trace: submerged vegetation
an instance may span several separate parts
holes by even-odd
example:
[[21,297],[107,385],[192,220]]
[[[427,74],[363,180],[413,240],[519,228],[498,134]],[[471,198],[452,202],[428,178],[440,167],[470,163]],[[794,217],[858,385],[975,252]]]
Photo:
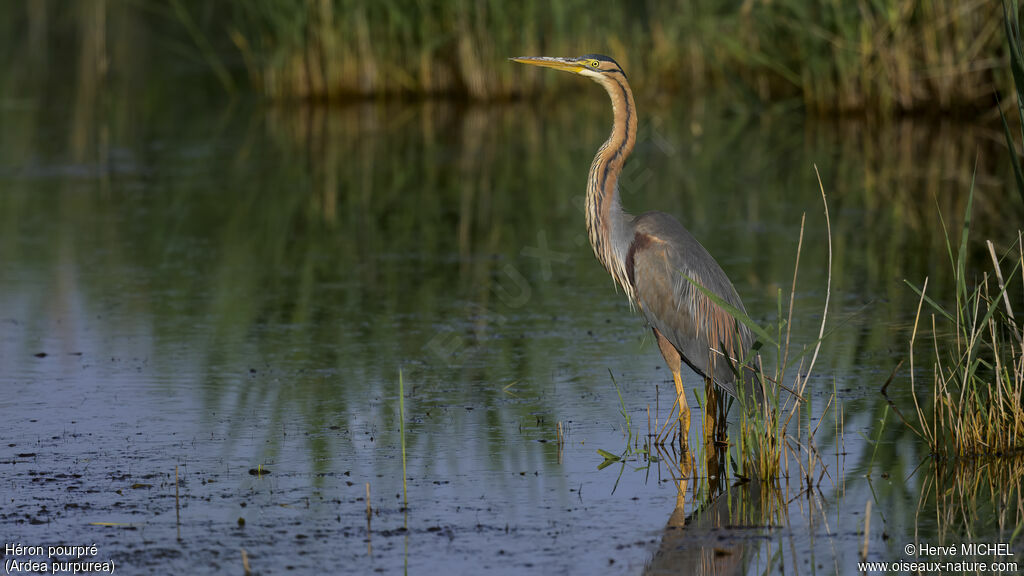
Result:
[[326,99],[358,95],[411,94],[448,94],[480,99],[503,98],[536,91],[542,81],[540,74],[503,65],[507,57],[519,55],[576,55],[591,51],[613,54],[634,77],[642,93],[678,92],[686,88],[729,87],[758,100],[800,99],[808,108],[821,112],[873,111],[883,114],[905,111],[990,107],[993,88],[1007,81],[999,74],[1004,58],[998,23],[999,5],[982,1],[819,2],[750,0],[726,6],[710,0],[655,2],[477,2],[324,0],[295,3],[282,0],[255,0],[224,6],[178,0],[165,10],[182,23],[196,49],[228,86],[226,64],[240,57],[252,86],[271,99]]

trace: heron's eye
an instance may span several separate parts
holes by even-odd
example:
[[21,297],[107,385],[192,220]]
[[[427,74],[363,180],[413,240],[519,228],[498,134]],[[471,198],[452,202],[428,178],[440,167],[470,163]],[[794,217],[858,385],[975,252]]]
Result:
[[597,61],[592,61],[591,65],[596,68],[599,66],[599,62]]

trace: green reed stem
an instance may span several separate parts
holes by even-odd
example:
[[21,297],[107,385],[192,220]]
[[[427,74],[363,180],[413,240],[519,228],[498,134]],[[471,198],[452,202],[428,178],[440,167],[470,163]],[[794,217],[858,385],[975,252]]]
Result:
[[404,414],[404,384],[402,371],[400,367],[399,376],[399,397],[400,419],[400,430],[402,454],[403,482],[403,499],[404,507],[408,509],[407,486],[406,461],[406,449],[405,428],[404,423],[405,419]]

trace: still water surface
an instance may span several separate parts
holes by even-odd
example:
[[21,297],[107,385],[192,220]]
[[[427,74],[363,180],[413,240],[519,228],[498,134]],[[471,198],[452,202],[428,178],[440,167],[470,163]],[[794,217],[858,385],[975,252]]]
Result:
[[[833,225],[832,335],[823,348],[801,420],[816,427],[821,460],[811,492],[793,475],[776,490],[739,483],[700,463],[681,484],[677,453],[602,468],[598,449],[621,454],[628,440],[616,383],[637,438],[670,416],[672,384],[648,331],[593,257],[584,233],[582,198],[588,164],[611,119],[603,95],[593,91],[566,105],[528,102],[497,106],[402,104],[310,108],[238,102],[205,108],[188,101],[114,102],[96,114],[45,99],[7,99],[0,110],[0,338],[4,539],[27,544],[98,544],[100,559],[114,559],[123,572],[241,573],[243,548],[254,571],[521,573],[856,573],[870,500],[869,560],[907,560],[906,543],[1008,542],[1017,518],[992,511],[991,496],[979,497],[982,519],[951,514],[947,496],[963,489],[955,480],[986,484],[983,472],[937,472],[920,441],[889,411],[878,391],[905,355],[917,297],[902,281],[946,283],[949,269],[938,213],[958,227],[977,159],[976,236],[1007,244],[1015,237],[1006,166],[992,132],[950,122],[907,121],[893,125],[811,121],[779,110],[737,115],[699,100],[672,107],[643,102],[640,141],[622,182],[624,204],[635,212],[656,208],[677,215],[721,262],[756,320],[774,320],[778,290],[789,291],[802,213],[807,215],[792,338],[802,346],[815,340],[824,302],[828,246],[814,164],[820,169]],[[403,509],[398,373],[405,391],[408,510]],[[909,372],[897,370],[889,394],[908,407]],[[697,376],[687,374],[688,389],[704,389]],[[366,522],[366,484],[374,512]]]

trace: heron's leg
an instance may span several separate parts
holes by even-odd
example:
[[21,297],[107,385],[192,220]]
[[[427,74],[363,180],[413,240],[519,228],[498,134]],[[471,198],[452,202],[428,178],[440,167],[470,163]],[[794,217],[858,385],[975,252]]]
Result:
[[679,402],[679,420],[681,445],[686,446],[690,427],[690,410],[687,403],[685,389],[682,383],[681,374],[677,367],[673,372],[673,376]]
[[712,497],[722,492],[725,485],[724,480],[724,476],[722,472],[725,468],[725,447],[715,442],[713,435],[707,435],[707,425],[705,425],[705,433],[703,441],[706,469],[706,475],[708,482],[708,495]]
[[[687,496],[691,489],[691,479],[693,475],[695,461],[691,452],[686,451],[678,454],[679,474],[677,488],[676,505],[668,521],[668,526],[676,528],[683,528],[687,523],[687,515],[686,504]],[[677,456],[674,452],[670,454],[658,451],[665,463],[671,467]]]
[[725,402],[721,392],[711,379],[705,379],[705,399],[706,397],[704,425],[703,429],[705,441],[725,442],[726,438],[726,425]]
[[680,477],[676,502],[676,509],[673,514],[674,516],[677,511],[680,515],[679,526],[685,525],[685,510],[686,496],[689,486],[689,482],[693,469],[693,461],[690,452],[685,452],[680,455]]
[[715,386],[711,379],[705,378],[705,413],[703,423],[703,436],[706,443],[713,438],[716,426],[716,406],[719,400]]
[[690,411],[686,399],[686,392],[683,384],[680,370],[681,364],[681,356],[678,351],[657,329],[653,329],[660,350],[672,374],[679,402],[679,412],[680,434],[683,446],[687,444],[686,439],[688,435],[690,423]]

